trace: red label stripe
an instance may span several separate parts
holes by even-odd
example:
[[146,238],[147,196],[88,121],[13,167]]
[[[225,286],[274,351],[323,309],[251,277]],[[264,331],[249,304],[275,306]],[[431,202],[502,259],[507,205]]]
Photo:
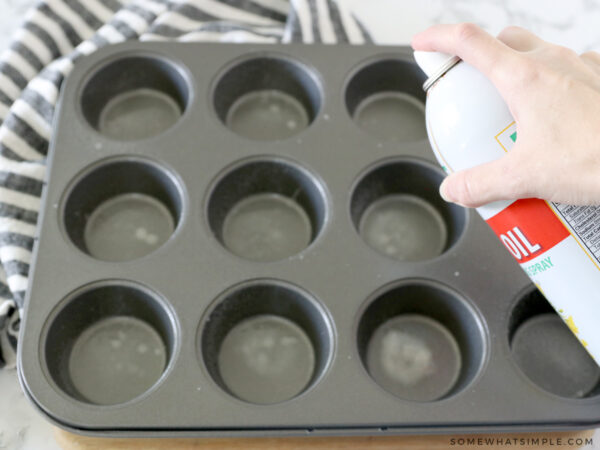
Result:
[[488,224],[519,263],[523,263],[537,257],[569,236],[569,232],[556,216],[549,206],[541,199],[523,199],[514,202],[506,208],[487,220]]

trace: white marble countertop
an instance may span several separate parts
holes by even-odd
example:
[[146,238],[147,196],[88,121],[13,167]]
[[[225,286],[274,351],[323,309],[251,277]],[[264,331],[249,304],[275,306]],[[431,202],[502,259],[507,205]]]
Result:
[[[396,0],[343,0],[351,4],[354,10],[372,32],[378,43],[385,44],[401,44],[409,42],[414,33],[434,23],[468,21],[475,22],[495,34],[508,24],[524,26],[545,39],[568,46],[579,52],[587,50],[600,50],[600,0],[509,0],[505,1],[497,0],[417,0],[406,1]],[[27,402],[20,390],[14,370],[0,371],[0,449],[51,450],[59,448],[53,440],[51,427]],[[26,10],[34,0],[0,0],[0,52],[8,45],[10,36],[22,20]],[[596,444],[600,449],[600,432],[595,435]]]

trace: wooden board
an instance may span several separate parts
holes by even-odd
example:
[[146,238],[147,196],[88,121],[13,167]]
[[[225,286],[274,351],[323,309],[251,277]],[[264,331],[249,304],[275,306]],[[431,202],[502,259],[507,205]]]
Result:
[[[292,438],[207,439],[156,439],[96,438],[77,435],[56,428],[55,433],[56,442],[65,450],[189,450],[193,449],[210,450],[303,450],[316,450],[325,449],[332,450],[395,450],[399,449],[418,450],[432,450],[450,448],[462,448],[459,439],[511,439],[511,445],[500,443],[489,445],[468,445],[468,449],[484,448],[488,450],[504,450],[508,448],[527,449],[536,449],[557,448],[557,440],[562,439],[561,449],[582,448],[574,443],[580,438],[583,442],[594,434],[594,430],[566,432],[471,435],[402,436],[368,437],[338,437],[334,438],[318,437]],[[520,439],[526,440],[539,438],[539,444],[527,445],[518,444]],[[568,445],[569,439],[572,439],[573,445]]]

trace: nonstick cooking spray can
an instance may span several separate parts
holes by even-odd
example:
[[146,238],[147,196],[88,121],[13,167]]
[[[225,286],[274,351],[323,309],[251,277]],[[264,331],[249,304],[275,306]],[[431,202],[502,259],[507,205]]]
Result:
[[[600,361],[600,208],[593,206],[573,206],[554,203],[535,198],[512,201],[498,201],[476,209],[546,298],[553,306],[596,362]],[[497,89],[482,73],[457,57],[435,52],[415,51],[415,60],[428,77],[423,87],[427,91],[426,112],[426,125],[430,143],[439,162],[447,174],[498,159],[510,151],[518,138],[515,122]]]

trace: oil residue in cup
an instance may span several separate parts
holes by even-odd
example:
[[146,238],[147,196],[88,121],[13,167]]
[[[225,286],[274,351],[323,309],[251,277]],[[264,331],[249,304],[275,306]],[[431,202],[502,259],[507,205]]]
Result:
[[461,358],[458,344],[450,332],[438,322],[425,316],[414,314],[404,314],[388,320],[375,331],[367,349],[367,363],[371,376],[385,389],[404,399],[422,401],[431,401],[441,398],[449,392],[456,382],[461,368]]
[[294,135],[308,126],[310,121],[307,113],[302,103],[292,96],[278,90],[268,89],[247,93],[236,100],[230,108],[225,121],[228,127],[240,135],[254,140],[274,140],[287,138]]
[[161,377],[166,363],[166,353],[164,344],[160,336],[151,326],[136,318],[123,316],[116,316],[100,320],[85,330],[74,344],[69,360],[69,369],[74,387],[87,400],[97,404],[112,404],[121,403],[134,398],[146,391]]
[[304,209],[292,199],[279,194],[269,193],[251,195],[240,201],[231,209],[223,224],[223,240],[226,247],[231,251],[239,256],[255,261],[275,261],[292,256],[300,252],[310,244],[312,233],[312,225]]
[[354,113],[354,119],[361,128],[370,134],[381,139],[404,142],[416,141],[426,137],[426,131],[424,123],[425,108],[422,102],[410,95],[399,91],[384,91],[372,95],[364,99],[357,107]]
[[169,128],[177,122],[182,113],[179,104],[167,94],[151,89],[141,88],[118,95],[111,99],[104,108],[99,119],[99,131],[113,138],[126,141],[144,139],[154,136]]
[[359,232],[370,246],[376,250],[394,259],[404,261],[418,261],[432,258],[442,253],[446,245],[447,239],[447,232],[444,220],[438,211],[430,204],[414,195],[402,194],[395,194],[385,196],[371,204],[363,214],[359,226]]
[[381,356],[382,354],[381,364],[385,372],[392,378],[396,380],[401,384],[409,386],[418,383],[421,379],[434,373],[436,369],[431,350],[424,341],[408,333],[398,330],[390,329],[383,337],[381,341]]
[[128,193],[113,197],[100,204],[92,213],[87,221],[84,233],[84,239],[87,249],[91,256],[105,261],[125,261],[135,259],[150,253],[167,241],[174,231],[175,225],[173,218],[169,210],[159,201],[147,195],[136,193]]
[[221,345],[218,360],[219,370],[225,384],[231,392],[239,398],[249,402],[265,404],[281,402],[294,397],[304,390],[312,378],[315,366],[315,357],[313,347],[308,337],[300,327],[290,320],[274,315],[259,315],[244,320],[235,326],[228,334]]

